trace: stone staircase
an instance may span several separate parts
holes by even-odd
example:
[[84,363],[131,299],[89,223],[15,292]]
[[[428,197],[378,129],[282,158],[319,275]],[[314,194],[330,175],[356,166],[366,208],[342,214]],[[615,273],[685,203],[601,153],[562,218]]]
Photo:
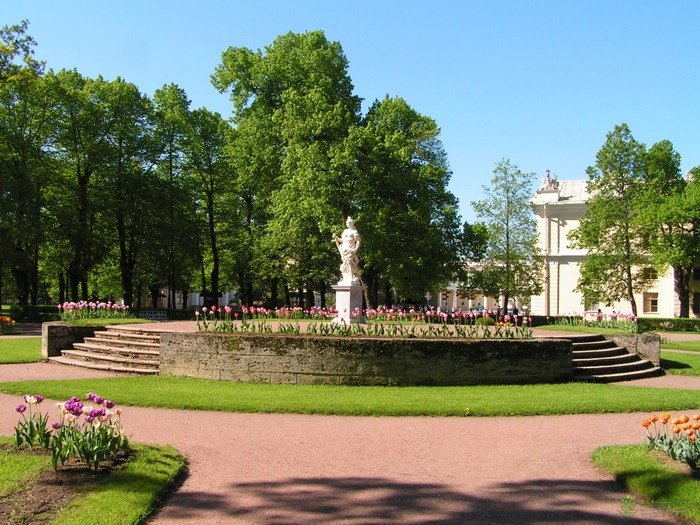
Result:
[[83,343],[73,343],[73,349],[61,350],[61,356],[48,358],[53,362],[93,369],[133,374],[159,374],[159,357],[160,333],[131,327],[117,326],[108,326],[104,331],[95,332],[94,337],[86,337]]
[[650,361],[630,352],[624,347],[617,346],[613,341],[607,340],[601,335],[572,335],[558,338],[572,340],[572,349],[574,380],[606,383],[632,380],[663,375],[663,370]]

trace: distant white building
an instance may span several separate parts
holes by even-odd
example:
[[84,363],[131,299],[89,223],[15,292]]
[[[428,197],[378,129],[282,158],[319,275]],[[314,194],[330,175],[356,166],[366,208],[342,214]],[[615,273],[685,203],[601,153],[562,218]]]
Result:
[[[584,304],[582,294],[574,290],[578,282],[581,264],[588,254],[585,250],[571,248],[571,243],[568,238],[569,233],[577,228],[586,210],[586,205],[589,195],[586,189],[587,180],[555,180],[547,171],[540,186],[532,200],[537,218],[539,248],[544,258],[544,280],[543,293],[531,298],[531,314],[554,316],[561,315],[582,314],[586,311],[596,311],[600,308],[604,314],[621,313],[631,313],[629,302],[618,302],[609,306],[604,304]],[[649,289],[635,293],[638,315],[648,317],[675,317],[679,315],[679,304],[674,288],[672,268],[668,268]],[[695,292],[691,302],[691,317],[700,315],[700,266],[695,269],[693,285]]]

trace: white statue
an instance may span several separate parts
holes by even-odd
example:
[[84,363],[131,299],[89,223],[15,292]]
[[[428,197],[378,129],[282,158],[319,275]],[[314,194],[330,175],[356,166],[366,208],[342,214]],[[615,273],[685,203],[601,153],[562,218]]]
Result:
[[346,221],[346,229],[342,232],[341,237],[332,236],[332,238],[338,248],[342,261],[340,267],[342,277],[338,284],[361,284],[361,279],[359,273],[359,259],[357,252],[360,246],[361,238],[358,232],[355,228],[354,221],[350,216]]
[[559,187],[559,182],[557,179],[556,175],[551,175],[550,170],[546,170],[541,184],[539,190],[557,190]]

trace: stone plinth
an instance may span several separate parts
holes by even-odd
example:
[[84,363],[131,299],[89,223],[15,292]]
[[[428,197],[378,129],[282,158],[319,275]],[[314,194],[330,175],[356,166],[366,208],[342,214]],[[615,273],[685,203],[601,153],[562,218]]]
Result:
[[364,318],[362,315],[356,316],[352,316],[353,311],[362,312],[364,285],[357,283],[346,284],[341,282],[333,286],[336,294],[336,305],[337,315],[332,321],[336,323],[343,323],[347,325],[355,323],[364,323]]
[[73,344],[79,342],[83,342],[86,337],[93,337],[95,332],[101,330],[105,330],[105,326],[79,326],[69,325],[65,322],[58,321],[54,322],[46,322],[42,324],[42,343],[41,345],[42,355],[45,359],[61,355],[61,351],[71,349]]

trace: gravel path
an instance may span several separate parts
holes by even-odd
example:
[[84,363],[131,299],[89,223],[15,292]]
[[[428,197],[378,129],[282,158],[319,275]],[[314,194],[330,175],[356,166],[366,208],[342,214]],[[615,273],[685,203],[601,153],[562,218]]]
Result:
[[[123,413],[124,426],[135,441],[173,445],[189,458],[189,476],[150,522],[157,525],[184,524],[281,524],[298,523],[389,524],[522,524],[559,523],[586,524],[679,523],[678,517],[636,504],[631,515],[622,503],[625,492],[606,474],[592,467],[589,457],[594,449],[605,444],[642,443],[644,433],[639,421],[647,414],[620,414],[477,418],[390,418],[221,413],[130,407]],[[104,377],[112,374],[46,363],[0,366],[0,381],[71,377]],[[631,385],[700,389],[700,377],[668,376],[625,383]],[[0,395],[0,434],[10,435],[16,419],[17,396]]]
[[[679,523],[673,516],[636,504],[632,517],[623,511],[622,499],[625,494],[607,475],[594,469],[589,460],[590,453],[601,444],[641,443],[644,434],[639,422],[646,414],[621,414],[478,418],[391,418],[219,413],[130,407],[123,414],[124,425],[134,441],[172,444],[189,458],[189,477],[150,522],[158,525],[246,523],[265,524],[310,523],[381,524],[388,523],[433,524],[578,523],[585,524]],[[108,374],[47,363],[0,366],[0,381],[60,377],[102,377]],[[18,397],[0,394],[0,434],[12,434]],[[700,377],[687,382],[700,389]]]

